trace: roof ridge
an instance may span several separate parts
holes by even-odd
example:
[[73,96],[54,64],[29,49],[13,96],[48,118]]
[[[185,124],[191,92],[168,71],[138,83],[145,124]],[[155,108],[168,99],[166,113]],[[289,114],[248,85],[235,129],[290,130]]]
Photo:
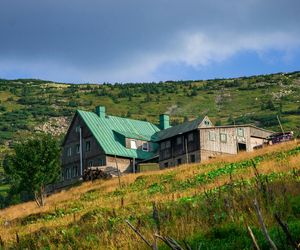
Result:
[[197,129],[198,127],[205,118],[206,116],[202,117],[199,117],[191,121],[187,121],[185,122],[166,129],[156,132],[153,138],[155,141],[162,140],[184,133]]
[[114,117],[122,119],[124,119],[128,120],[141,122],[153,124],[152,122],[148,121],[140,120],[131,118],[123,117],[112,115],[106,115],[109,117]]
[[[131,118],[125,117],[114,115],[105,115],[108,117],[112,117],[120,119],[125,119],[127,120],[140,122],[147,123],[151,123],[149,124],[156,126],[154,127],[158,127],[157,125],[149,121],[140,120]],[[88,111],[79,109],[75,110],[78,111],[82,112],[91,113],[97,115],[96,113],[92,111]]]
[[204,118],[205,117],[201,118],[203,117],[199,117],[195,119],[190,121],[186,121],[182,123],[178,124],[177,124],[174,126],[172,126],[166,129],[160,131],[165,131],[170,129],[175,128],[186,125],[186,124],[196,122],[197,120],[202,121]]

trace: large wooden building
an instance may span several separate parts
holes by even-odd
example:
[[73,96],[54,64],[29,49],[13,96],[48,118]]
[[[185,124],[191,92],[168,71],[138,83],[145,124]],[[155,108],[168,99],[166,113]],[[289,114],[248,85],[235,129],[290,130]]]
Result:
[[251,151],[257,147],[262,146],[267,137],[271,135],[272,132],[250,125],[224,126],[214,126],[207,116],[183,123],[179,125],[171,127],[169,123],[169,115],[160,115],[159,126],[148,122],[106,115],[105,107],[98,106],[95,112],[89,112],[78,110],[75,114],[63,143],[62,162],[62,170],[64,182],[65,181],[81,177],[84,169],[95,166],[107,166],[118,167],[121,172],[135,172],[137,164],[144,162],[157,162],[161,168],[177,166],[181,164],[199,162],[213,158],[218,155],[225,154],[231,155],[236,154],[241,151]]
[[[152,158],[157,154],[157,143],[152,140],[153,135],[160,130],[158,126],[148,122],[106,115],[105,111],[105,107],[97,107],[95,112],[89,112],[78,110],[75,114],[64,140],[62,154],[62,172],[64,180],[80,177],[86,168],[96,166],[110,166],[117,167],[123,172],[132,172],[135,164],[140,161]],[[161,126],[164,127],[163,120]]]

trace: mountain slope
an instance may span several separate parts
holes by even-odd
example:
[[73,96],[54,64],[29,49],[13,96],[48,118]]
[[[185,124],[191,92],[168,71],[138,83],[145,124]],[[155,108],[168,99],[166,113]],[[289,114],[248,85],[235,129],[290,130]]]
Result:
[[[262,249],[268,249],[268,245],[261,232],[253,204],[253,199],[257,198],[267,226],[274,241],[280,249],[288,249],[288,244],[283,233],[273,217],[276,212],[288,224],[295,241],[300,242],[300,142],[291,142],[270,147],[250,153],[242,153],[238,156],[221,158],[202,164],[184,165],[180,167],[166,170],[142,174],[131,174],[121,177],[121,187],[118,183],[118,179],[103,181],[88,182],[69,190],[50,196],[44,208],[37,208],[34,202],[20,204],[0,211],[0,234],[4,247],[14,247],[36,249],[62,249],[67,247],[77,249],[147,249],[147,247],[125,222],[126,218],[152,243],[154,231],[163,236],[168,236],[173,238],[183,245],[184,240],[196,250],[201,244],[204,249],[250,249],[252,244],[246,229],[246,224],[251,227]],[[159,240],[159,246],[164,249],[165,245]],[[19,237],[16,243],[16,231]]]
[[[43,123],[48,122],[51,117],[62,117],[69,120],[77,108],[85,110],[94,110],[96,105],[103,105],[107,107],[107,112],[113,115],[144,119],[157,123],[159,113],[169,113],[173,123],[181,122],[185,119],[191,119],[206,114],[218,124],[239,123],[255,123],[260,126],[271,129],[279,129],[276,115],[280,114],[283,125],[286,130],[295,130],[299,135],[300,111],[300,102],[299,98],[300,92],[300,72],[267,75],[229,79],[220,79],[201,81],[188,81],[152,83],[120,84],[103,84],[99,85],[91,84],[63,84],[31,79],[11,80],[0,80],[0,144],[8,140],[27,136],[38,130]],[[59,132],[65,132],[66,127]]]

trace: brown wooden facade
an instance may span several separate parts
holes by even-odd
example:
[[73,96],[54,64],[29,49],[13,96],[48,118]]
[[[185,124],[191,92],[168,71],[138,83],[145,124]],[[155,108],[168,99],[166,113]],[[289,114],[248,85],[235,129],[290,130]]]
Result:
[[74,119],[70,127],[63,146],[62,161],[62,169],[63,179],[67,180],[78,177],[79,179],[81,171],[80,165],[80,134],[77,128],[81,127],[82,139],[82,163],[83,167],[82,171],[89,166],[106,165],[106,157],[102,149],[97,142],[86,125],[78,115]]
[[199,130],[194,130],[183,134],[177,135],[159,142],[159,160],[160,166],[164,168],[178,165],[189,162],[192,163],[198,161],[200,149]]
[[[108,154],[107,156],[86,125],[78,115],[76,115],[73,120],[72,124],[71,124],[63,146],[62,159],[62,176],[63,180],[67,180],[76,178],[80,178],[81,169],[80,168],[80,134],[77,128],[81,127],[82,139],[82,173],[87,167],[98,166],[111,166],[116,167],[117,163],[121,172],[131,172],[132,170],[133,159],[129,159],[124,157],[116,157]],[[137,145],[138,147],[142,147],[142,142],[138,142]]]
[[180,165],[186,163],[201,162],[215,157],[219,155],[232,155],[237,154],[242,151],[246,151],[248,152],[252,151],[256,148],[263,146],[264,142],[266,142],[266,138],[272,134],[272,132],[249,125],[240,125],[238,126],[200,126],[196,129],[183,134],[179,134],[169,138],[159,141],[159,164],[161,168],[171,167]]

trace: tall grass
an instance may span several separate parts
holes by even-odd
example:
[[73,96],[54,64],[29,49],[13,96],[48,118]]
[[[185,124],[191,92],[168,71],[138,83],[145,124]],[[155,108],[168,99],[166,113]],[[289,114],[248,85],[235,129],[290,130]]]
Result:
[[[48,197],[46,206],[38,209],[33,202],[24,203],[0,211],[0,234],[6,248],[10,246],[38,249],[47,247],[51,249],[64,249],[68,246],[75,249],[131,249],[135,248],[142,249],[146,247],[143,243],[125,223],[125,219],[129,219],[147,239],[153,240],[153,234],[156,229],[156,222],[153,218],[153,201],[157,206],[160,223],[160,234],[170,236],[179,241],[185,240],[194,247],[201,243],[205,249],[212,249],[218,246],[227,249],[251,247],[251,241],[245,228],[246,224],[251,226],[261,246],[268,247],[260,230],[253,206],[253,199],[258,198],[266,223],[271,235],[279,246],[288,247],[285,240],[285,236],[280,230],[274,219],[274,212],[279,213],[284,220],[289,224],[294,237],[299,241],[300,226],[298,222],[300,218],[300,179],[299,175],[300,163],[300,148],[298,142],[289,143],[266,148],[249,154],[242,154],[232,158],[224,157],[205,164],[197,164],[185,165],[177,168],[142,174],[122,176],[122,187],[118,187],[118,180],[88,182],[68,190]],[[16,243],[16,231],[20,242]],[[214,241],[215,246],[210,242]]]

